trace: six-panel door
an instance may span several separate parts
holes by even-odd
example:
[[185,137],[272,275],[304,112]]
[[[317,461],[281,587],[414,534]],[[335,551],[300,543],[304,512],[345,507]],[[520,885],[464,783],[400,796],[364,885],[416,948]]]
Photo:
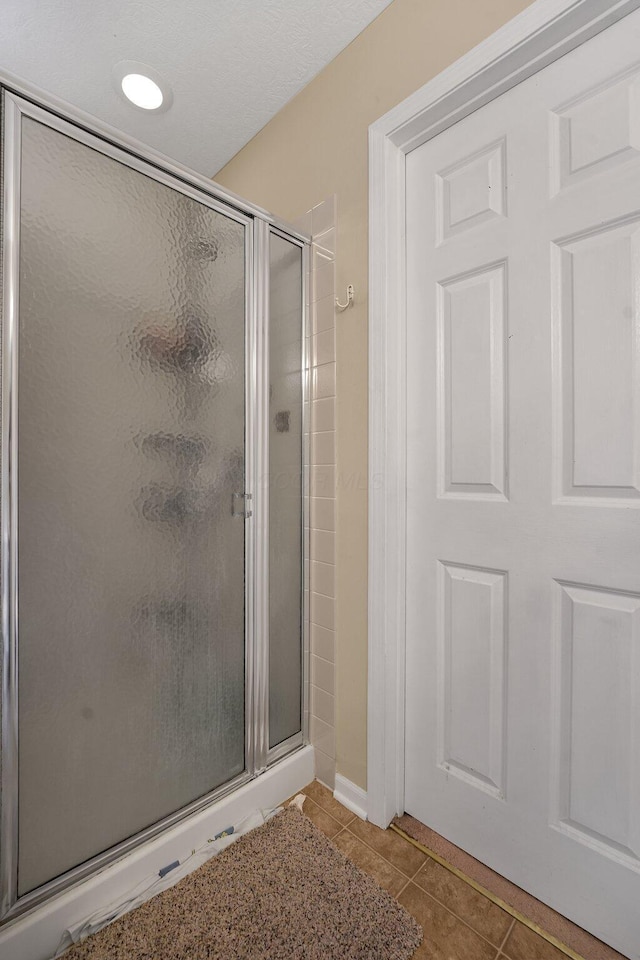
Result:
[[640,936],[640,548],[640,16],[637,12],[407,155],[408,279],[408,472],[406,810],[617,948],[635,957]]

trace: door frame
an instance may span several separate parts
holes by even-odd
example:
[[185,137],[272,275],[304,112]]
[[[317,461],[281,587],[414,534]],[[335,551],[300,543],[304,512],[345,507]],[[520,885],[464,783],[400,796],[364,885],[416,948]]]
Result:
[[538,0],[369,127],[369,517],[368,582],[368,708],[367,731],[368,820],[384,828],[404,810],[405,730],[406,570],[406,356],[407,334],[405,252],[405,155],[640,7],[640,0]]

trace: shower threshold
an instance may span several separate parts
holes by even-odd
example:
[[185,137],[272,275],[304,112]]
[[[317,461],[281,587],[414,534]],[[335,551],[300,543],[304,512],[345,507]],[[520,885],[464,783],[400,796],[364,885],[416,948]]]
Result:
[[276,807],[315,778],[313,748],[307,745],[276,762],[265,772],[181,820],[147,841],[140,844],[97,872],[85,877],[46,902],[34,904],[28,912],[7,921],[0,931],[0,957],[19,957],[25,960],[49,960],[55,954],[64,931],[99,909],[121,900],[135,887],[151,874],[156,873],[182,856],[185,849],[196,850],[231,823],[238,822],[256,810]]

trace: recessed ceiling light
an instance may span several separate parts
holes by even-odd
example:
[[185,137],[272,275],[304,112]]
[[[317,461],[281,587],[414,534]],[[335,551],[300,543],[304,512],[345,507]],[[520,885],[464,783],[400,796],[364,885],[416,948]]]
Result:
[[165,112],[172,104],[172,93],[169,86],[155,69],[149,65],[136,61],[127,60],[117,63],[113,69],[112,74],[115,88],[122,99],[148,113]]
[[120,84],[126,97],[135,105],[146,110],[153,110],[157,109],[162,105],[163,99],[163,94],[161,89],[150,77],[137,73],[131,73],[124,76]]

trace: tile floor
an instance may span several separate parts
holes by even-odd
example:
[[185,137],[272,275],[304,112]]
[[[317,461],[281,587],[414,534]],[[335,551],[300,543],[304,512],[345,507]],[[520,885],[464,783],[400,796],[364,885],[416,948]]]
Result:
[[465,876],[473,879],[480,886],[533,922],[541,929],[547,931],[585,960],[627,960],[623,955],[610,946],[599,940],[554,910],[468,854],[408,814],[404,814],[394,820],[398,827],[440,857],[446,863],[458,868]]
[[420,922],[426,937],[411,960],[565,960],[567,956],[393,831],[381,829],[361,820],[335,800],[329,789],[315,781],[302,791],[307,796],[303,811],[349,858],[390,892]]

